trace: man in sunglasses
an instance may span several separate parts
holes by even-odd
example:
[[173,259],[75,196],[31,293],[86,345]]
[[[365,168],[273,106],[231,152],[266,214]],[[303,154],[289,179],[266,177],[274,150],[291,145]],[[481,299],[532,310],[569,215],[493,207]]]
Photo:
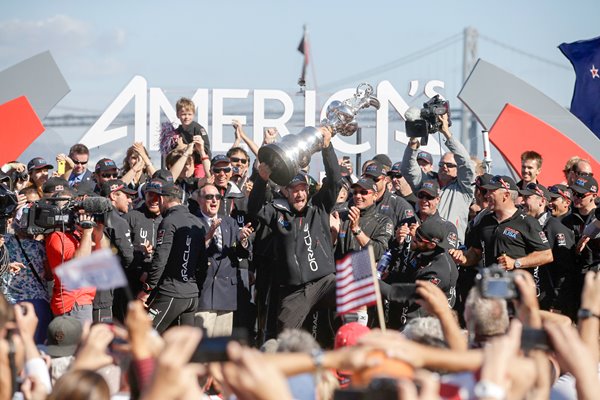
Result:
[[391,180],[393,190],[395,195],[400,197],[407,201],[414,209],[416,206],[417,198],[413,192],[411,187],[406,180],[402,175],[401,168],[401,162],[396,162],[398,163],[393,164],[391,168],[387,173],[388,176]]
[[492,212],[482,217],[481,221],[473,228],[473,237],[479,239],[472,242],[466,252],[459,250],[450,250],[450,254],[458,265],[467,266],[476,266],[483,258],[483,267],[488,267],[496,263],[508,270],[523,268],[533,268],[547,264],[553,261],[552,252],[549,246],[548,241],[538,222],[533,218],[525,214],[515,206],[515,202],[518,196],[518,189],[513,179],[507,176],[497,176],[491,178],[489,184],[482,187],[488,191],[486,195],[489,203],[489,208]]
[[299,328],[312,308],[319,303],[333,308],[335,301],[335,267],[334,254],[330,232],[329,215],[332,211],[339,191],[341,175],[335,152],[331,144],[331,129],[322,126],[323,141],[322,156],[327,178],[320,191],[309,200],[309,182],[305,173],[298,173],[284,189],[285,198],[266,203],[267,182],[271,174],[270,168],[264,163],[259,164],[258,175],[248,201],[248,215],[257,220],[256,230],[266,226],[272,230],[272,265],[276,266],[277,279],[273,286],[279,288],[278,326],[280,330],[284,328]]
[[351,185],[353,197],[348,210],[340,213],[340,224],[338,234],[336,238],[335,256],[336,260],[343,258],[348,252],[360,250],[366,246],[371,245],[373,248],[375,259],[377,262],[387,249],[389,242],[393,235],[393,224],[389,217],[379,213],[375,204],[375,199],[377,196],[377,188],[375,182],[370,178],[361,178],[355,183]]
[[381,291],[383,296],[392,303],[393,309],[400,306],[397,314],[401,323],[397,328],[402,328],[406,323],[415,318],[427,316],[426,312],[412,298],[414,288],[397,283],[413,283],[417,281],[428,281],[439,287],[446,295],[449,307],[453,307],[456,299],[456,285],[458,277],[458,269],[447,251],[456,248],[457,237],[455,228],[449,224],[444,224],[434,218],[428,218],[418,227],[410,244],[411,250],[410,267],[403,271],[396,281],[390,284],[385,282],[381,282]]
[[[547,310],[553,309],[566,311],[564,298],[574,293],[560,293],[568,287],[563,286],[568,274],[573,274],[575,262],[575,242],[573,232],[563,224],[548,211],[548,203],[551,198],[551,192],[541,184],[529,183],[525,189],[518,192],[524,197],[524,209],[528,215],[536,219],[539,223],[548,240],[553,256],[553,261],[543,267],[534,269],[534,280],[539,290],[538,300],[542,309]],[[564,300],[559,302],[559,297]]]
[[73,162],[73,167],[68,177],[69,185],[72,186],[77,186],[79,183],[88,181],[92,179],[93,173],[88,169],[89,155],[89,149],[83,144],[78,143],[72,146],[69,151],[69,157]]
[[363,177],[372,179],[375,183],[377,189],[375,202],[378,213],[389,217],[396,228],[405,220],[414,216],[414,209],[406,200],[389,191],[387,186],[388,182],[387,173],[385,166],[376,160],[364,169]]
[[[597,206],[595,202],[598,195],[598,184],[596,180],[593,176],[578,176],[574,183],[570,186],[573,196],[573,209],[570,215],[566,216],[562,222],[574,232],[576,242],[579,243],[585,230],[586,226],[593,224],[596,220],[595,213]],[[600,264],[600,239],[593,238],[582,248],[577,250],[579,251],[577,266],[585,271],[590,269],[597,270]]]
[[116,164],[112,159],[106,158],[102,158],[96,163],[95,170],[93,177],[96,183],[96,187],[95,192],[100,193],[103,184],[108,181],[119,177],[118,168]]
[[234,311],[238,309],[238,286],[242,284],[240,272],[240,259],[248,259],[250,247],[249,237],[253,230],[249,224],[240,229],[234,219],[227,215],[218,214],[222,197],[217,187],[211,184],[207,184],[198,190],[196,199],[199,205],[199,211],[198,216],[202,225],[205,239],[206,253],[208,260],[207,267],[200,270],[198,276],[198,284],[200,291],[198,310],[195,316],[200,318],[202,327],[206,330],[209,337],[231,335],[233,326]]
[[[475,169],[467,149],[449,132],[448,115],[437,116],[442,124],[440,131],[446,139],[445,143],[450,151],[444,154],[440,160],[437,179],[441,189],[439,213],[445,219],[451,222],[456,226],[460,242],[464,243],[470,206],[474,195],[474,189],[472,185],[475,177]],[[418,138],[411,138],[406,148],[402,162],[402,174],[412,187],[414,192],[417,192],[422,182],[432,178],[422,171],[417,161],[417,156],[419,152],[420,143]]]
[[245,225],[247,206],[247,199],[238,186],[232,181],[233,171],[231,160],[225,155],[221,155],[214,156],[211,162],[211,171],[214,178],[214,183],[222,197],[222,201],[220,201],[220,206],[219,213],[222,215],[228,215],[235,219],[241,229]]

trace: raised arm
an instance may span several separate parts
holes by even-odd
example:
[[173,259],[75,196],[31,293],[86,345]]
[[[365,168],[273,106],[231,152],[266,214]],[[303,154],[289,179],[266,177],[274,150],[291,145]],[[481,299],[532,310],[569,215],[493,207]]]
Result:
[[442,124],[441,132],[446,139],[445,143],[447,147],[454,155],[457,166],[457,180],[461,185],[467,194],[469,194],[472,198],[474,195],[474,186],[472,185],[475,179],[475,169],[473,163],[470,158],[470,155],[464,145],[457,140],[451,133],[449,130],[447,113],[439,118]]
[[403,176],[409,184],[415,193],[420,186],[422,181],[426,179],[425,173],[421,169],[417,162],[417,155],[420,144],[418,138],[411,138],[408,145],[406,147],[402,161],[401,170]]

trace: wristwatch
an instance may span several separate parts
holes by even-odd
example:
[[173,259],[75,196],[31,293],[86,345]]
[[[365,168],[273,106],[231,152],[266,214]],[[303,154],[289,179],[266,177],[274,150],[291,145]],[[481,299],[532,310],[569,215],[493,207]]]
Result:
[[316,369],[321,369],[323,365],[324,354],[325,354],[323,350],[319,348],[311,350],[311,354],[312,362]]
[[593,317],[600,319],[600,315],[596,314],[594,314],[591,310],[583,308],[578,310],[577,317],[581,320]]
[[362,232],[361,228],[357,228],[357,229],[352,231],[352,233],[356,236],[360,235]]
[[495,383],[488,381],[483,380],[478,382],[474,387],[474,393],[477,398],[485,398],[499,400],[504,400],[506,397],[506,393],[505,389]]
[[522,265],[520,259],[515,259],[514,264],[514,268],[517,269],[521,268]]

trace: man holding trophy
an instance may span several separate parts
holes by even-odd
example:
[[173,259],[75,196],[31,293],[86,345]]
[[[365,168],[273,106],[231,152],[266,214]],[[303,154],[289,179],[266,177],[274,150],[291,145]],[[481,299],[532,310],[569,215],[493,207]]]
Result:
[[[358,125],[354,118],[360,109],[379,106],[379,102],[372,94],[373,90],[370,85],[361,84],[353,98],[343,102],[335,101],[328,107],[327,116],[319,128],[306,127],[298,135],[287,135],[278,142],[264,146],[259,151],[259,175],[249,196],[248,213],[253,222],[253,228],[258,231],[262,225],[269,228],[274,241],[271,261],[274,266],[275,278],[273,288],[278,290],[279,303],[277,315],[278,332],[286,328],[300,328],[313,306],[335,307],[335,270],[334,251],[330,234],[329,215],[333,210],[341,184],[341,174],[335,151],[331,143],[331,137],[338,133],[347,136],[355,132]],[[327,179],[320,191],[309,200],[309,186],[308,175],[298,171],[309,164],[312,154],[321,151]],[[267,184],[270,179],[281,186],[284,197],[265,204]]]

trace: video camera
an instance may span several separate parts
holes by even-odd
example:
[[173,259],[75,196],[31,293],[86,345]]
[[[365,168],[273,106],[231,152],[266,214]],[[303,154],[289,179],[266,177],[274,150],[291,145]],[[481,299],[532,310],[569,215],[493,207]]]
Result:
[[446,114],[448,115],[448,125],[451,126],[449,101],[440,99],[440,95],[436,95],[424,104],[421,110],[411,107],[406,111],[405,116],[406,121],[405,126],[407,137],[417,137],[421,138],[421,145],[427,145],[428,139],[428,135],[438,132],[441,128],[442,124],[437,117]]
[[482,296],[482,297],[492,299],[515,299],[519,297],[519,293],[514,281],[514,274],[503,269],[496,264],[495,264],[490,267],[481,269],[476,276],[476,284]]
[[[81,210],[89,214],[102,215],[110,211],[112,207],[110,200],[102,197],[91,197],[81,200],[73,199],[65,197],[55,197],[41,200],[35,203],[30,207],[24,209],[22,220],[26,222],[26,230],[29,235],[46,234],[59,230],[73,231],[78,221],[78,216]],[[86,226],[82,225],[83,228],[90,228],[92,223],[86,221],[86,223],[91,225]],[[61,201],[65,201],[67,203],[63,205],[56,204]]]

